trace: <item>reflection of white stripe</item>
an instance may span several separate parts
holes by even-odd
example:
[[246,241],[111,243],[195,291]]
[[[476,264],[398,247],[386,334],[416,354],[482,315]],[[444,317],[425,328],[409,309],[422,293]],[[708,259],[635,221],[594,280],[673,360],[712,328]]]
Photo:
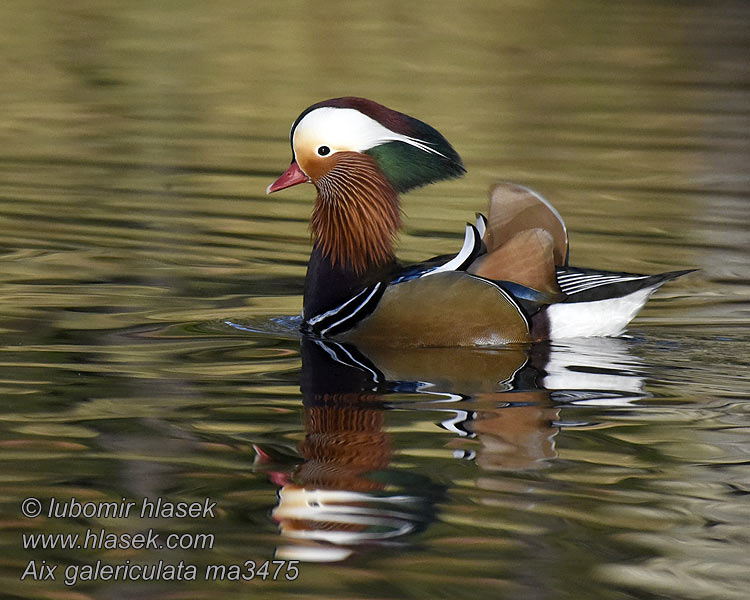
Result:
[[[356,365],[363,370],[370,373],[374,382],[378,383],[380,382],[379,375],[369,367],[356,359],[344,346],[339,343],[333,342],[325,342],[321,340],[315,340],[315,342],[319,347],[323,348],[330,357],[335,361],[349,367]],[[334,346],[346,355],[351,360],[350,364],[341,360],[332,349]]]
[[454,271],[460,267],[471,255],[474,251],[476,247],[476,236],[478,233],[477,229],[471,224],[467,224],[465,232],[465,236],[462,248],[459,252],[453,259],[429,272],[425,273],[422,277],[433,275],[440,272],[445,272]]
[[453,418],[441,421],[440,425],[447,430],[460,436],[461,437],[474,437],[475,434],[466,431],[458,428],[456,424],[464,423],[467,421],[471,420],[475,417],[476,413],[469,413],[468,411],[460,410],[456,410]]
[[333,344],[326,342],[315,340],[315,343],[320,347],[335,361],[345,365],[338,357],[331,347],[332,345],[341,346],[338,344]]
[[299,511],[292,517],[301,520],[331,522],[344,526],[348,525],[371,526],[369,531],[343,531],[339,530],[331,531],[313,529],[309,530],[292,530],[284,531],[284,536],[292,538],[324,541],[334,544],[358,544],[366,541],[387,539],[405,535],[415,529],[415,524],[405,520],[380,518],[376,517],[344,518],[337,514],[326,512]]
[[[335,327],[350,318],[357,314],[370,300],[377,292],[380,288],[382,286],[382,282],[375,285],[370,293],[364,301],[352,312],[321,331],[321,335],[325,335],[331,328]],[[358,294],[358,296],[362,294]]]
[[418,384],[416,388],[417,393],[440,396],[442,398],[438,400],[431,399],[427,401],[431,404],[434,403],[455,402],[459,402],[465,400],[464,396],[458,394],[454,394],[446,392],[433,391],[429,391],[429,388],[435,387],[435,384],[430,382],[417,382]]
[[374,382],[379,382],[379,377],[377,373],[366,365],[359,361],[355,359],[353,355],[344,347],[339,344],[339,348],[355,363],[361,368],[371,374]]

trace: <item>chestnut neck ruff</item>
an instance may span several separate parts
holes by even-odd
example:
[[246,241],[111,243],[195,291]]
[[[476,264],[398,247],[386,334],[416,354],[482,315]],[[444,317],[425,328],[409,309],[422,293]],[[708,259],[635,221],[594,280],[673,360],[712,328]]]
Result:
[[376,161],[368,155],[352,152],[342,152],[335,155],[336,163],[327,173],[313,180],[318,192],[310,223],[312,233],[320,249],[334,267],[350,267],[357,273],[361,274],[369,268],[379,266],[394,259],[393,240],[401,225],[400,210],[397,192],[378,167]]

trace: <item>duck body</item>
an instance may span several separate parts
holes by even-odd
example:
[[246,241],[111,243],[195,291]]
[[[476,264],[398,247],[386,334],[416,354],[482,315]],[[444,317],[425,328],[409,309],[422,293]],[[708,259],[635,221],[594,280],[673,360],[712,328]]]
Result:
[[306,334],[369,346],[411,347],[418,346],[490,346],[574,337],[619,335],[660,285],[689,271],[648,275],[570,268],[567,229],[558,212],[541,196],[522,186],[501,182],[491,190],[488,216],[477,214],[476,224],[467,224],[462,248],[454,255],[441,256],[407,267],[396,260],[392,242],[400,226],[399,192],[465,173],[460,157],[440,133],[420,121],[365,99],[347,97],[321,102],[305,110],[291,127],[293,158],[288,170],[266,189],[268,194],[301,183],[313,183],[318,191],[311,222],[314,243],[305,280],[302,329]]

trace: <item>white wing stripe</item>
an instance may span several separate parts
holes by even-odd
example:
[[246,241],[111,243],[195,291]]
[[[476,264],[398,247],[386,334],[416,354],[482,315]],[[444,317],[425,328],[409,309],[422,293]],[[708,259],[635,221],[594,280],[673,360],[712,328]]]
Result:
[[564,293],[569,294],[577,293],[598,287],[611,284],[645,279],[649,276],[642,277],[641,275],[637,277],[616,277],[604,279],[597,281],[583,283],[581,282],[577,282],[573,284],[561,284],[561,288]]
[[424,274],[423,277],[442,272],[454,271],[458,269],[471,255],[475,251],[478,232],[476,228],[471,224],[467,224],[465,232],[465,236],[462,248],[454,258],[437,268]]
[[606,279],[614,277],[630,277],[618,274],[595,274],[573,273],[563,273],[558,275],[558,279],[571,282],[574,281],[584,281],[600,279]]
[[620,280],[625,281],[631,280],[633,278],[611,277],[601,278],[594,280],[581,280],[567,281],[560,284],[567,287],[586,286],[591,285],[595,286],[607,283],[615,282]]
[[584,281],[600,279],[606,276],[602,275],[594,275],[572,274],[564,274],[562,275],[558,275],[558,280],[571,282],[574,281]]
[[565,286],[561,286],[561,289],[567,290],[567,293],[589,289],[598,287],[606,285],[615,284],[620,282],[633,281],[629,279],[617,279],[615,280],[606,280],[585,284],[580,284]]

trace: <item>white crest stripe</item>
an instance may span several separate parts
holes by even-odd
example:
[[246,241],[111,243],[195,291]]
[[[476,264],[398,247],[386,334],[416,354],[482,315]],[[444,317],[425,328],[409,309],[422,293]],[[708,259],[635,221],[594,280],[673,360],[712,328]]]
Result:
[[402,134],[389,129],[379,122],[355,109],[328,106],[318,108],[310,112],[301,119],[294,130],[292,136],[293,147],[296,152],[301,146],[313,149],[326,144],[333,152],[348,151],[363,152],[381,144],[396,141],[405,143],[425,152],[448,158],[442,153],[431,147],[431,142]]

